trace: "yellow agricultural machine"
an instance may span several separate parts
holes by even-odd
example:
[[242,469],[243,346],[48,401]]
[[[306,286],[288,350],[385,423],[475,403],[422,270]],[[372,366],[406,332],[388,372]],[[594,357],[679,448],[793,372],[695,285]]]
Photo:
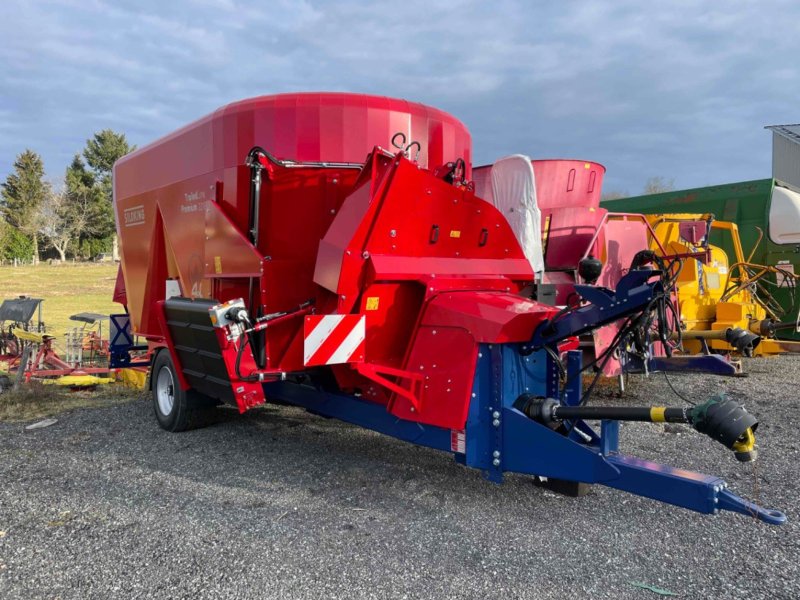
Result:
[[[775,331],[798,327],[797,315],[788,315],[773,296],[774,286],[789,288],[793,295],[796,290],[799,276],[789,270],[753,263],[751,259],[763,233],[759,231],[758,241],[746,260],[742,248],[738,227],[735,223],[715,220],[711,214],[680,214],[647,215],[648,220],[667,254],[694,254],[697,258],[686,258],[677,280],[679,311],[682,322],[681,333],[683,346],[687,352],[699,352],[711,350],[743,353],[747,355],[766,355],[800,351],[800,342],[775,339]],[[718,240],[720,236],[726,236],[734,249],[735,262],[731,263],[728,256],[721,247],[710,243],[710,239]],[[651,250],[661,252],[655,242]]]

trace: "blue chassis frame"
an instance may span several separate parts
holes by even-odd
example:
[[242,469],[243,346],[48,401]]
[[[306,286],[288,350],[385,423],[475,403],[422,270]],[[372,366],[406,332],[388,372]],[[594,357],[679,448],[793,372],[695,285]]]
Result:
[[451,430],[399,419],[387,412],[384,406],[349,395],[321,391],[311,386],[284,381],[264,384],[267,397],[305,408],[314,413],[352,423],[402,440],[452,453],[460,464],[483,470],[487,478],[496,483],[502,482],[504,471],[590,483],[597,483],[706,514],[727,510],[755,517],[769,524],[782,524],[787,518],[779,511],[765,509],[730,492],[722,479],[624,455],[618,452],[619,421],[601,421],[599,434],[583,420],[571,423],[570,434],[566,436],[532,420],[512,406],[515,400],[522,392],[558,399],[565,404],[575,404],[581,399],[581,351],[569,351],[567,359],[567,387],[560,399],[558,366],[546,351],[540,350],[525,356],[519,352],[519,345],[480,345],[465,434],[465,453],[455,452],[451,449]]

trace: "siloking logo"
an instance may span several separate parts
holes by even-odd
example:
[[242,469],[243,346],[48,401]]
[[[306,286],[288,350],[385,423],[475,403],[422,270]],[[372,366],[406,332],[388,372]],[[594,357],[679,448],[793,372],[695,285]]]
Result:
[[136,205],[138,206],[131,207],[124,210],[123,214],[124,226],[129,227],[144,224],[145,220],[144,205]]

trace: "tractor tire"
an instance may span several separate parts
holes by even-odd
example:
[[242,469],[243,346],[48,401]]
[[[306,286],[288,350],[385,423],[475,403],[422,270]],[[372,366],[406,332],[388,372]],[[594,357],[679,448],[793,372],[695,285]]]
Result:
[[209,413],[217,403],[212,399],[191,389],[183,390],[180,385],[175,367],[168,350],[164,349],[157,354],[151,372],[151,386],[153,398],[153,407],[156,418],[160,427],[168,432],[182,432],[208,424],[209,418]]

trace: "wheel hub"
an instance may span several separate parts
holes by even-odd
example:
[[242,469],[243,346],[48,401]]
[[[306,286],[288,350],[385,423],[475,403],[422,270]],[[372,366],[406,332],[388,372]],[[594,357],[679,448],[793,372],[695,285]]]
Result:
[[174,383],[172,374],[168,368],[162,368],[158,375],[156,383],[156,394],[159,410],[164,416],[168,416],[172,412],[174,404]]

